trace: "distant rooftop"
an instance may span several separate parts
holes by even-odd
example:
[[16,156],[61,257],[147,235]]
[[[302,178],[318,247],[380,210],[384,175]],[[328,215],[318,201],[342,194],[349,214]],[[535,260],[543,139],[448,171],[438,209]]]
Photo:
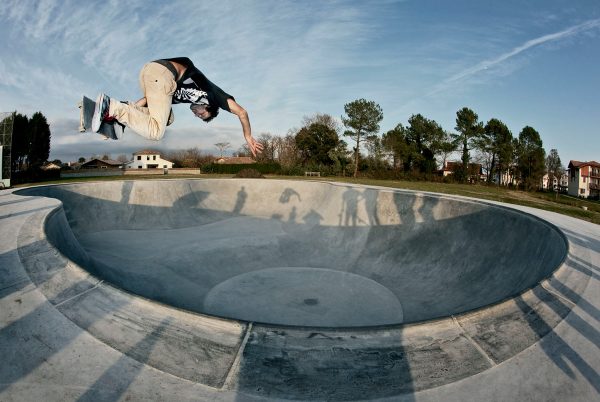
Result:
[[137,151],[132,154],[134,155],[161,155],[161,152],[154,150],[148,149],[144,149],[146,150]]
[[571,167],[578,168],[586,166],[599,167],[600,167],[600,163],[595,161],[581,162],[582,161],[571,160],[568,167],[571,168]]

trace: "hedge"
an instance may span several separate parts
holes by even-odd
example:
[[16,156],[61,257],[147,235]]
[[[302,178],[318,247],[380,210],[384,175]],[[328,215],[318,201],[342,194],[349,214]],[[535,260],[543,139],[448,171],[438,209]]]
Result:
[[263,174],[278,174],[281,170],[281,166],[277,163],[265,163],[243,164],[217,164],[213,163],[202,166],[201,170],[204,173],[231,174],[236,174],[242,170],[245,169],[251,168],[256,170]]

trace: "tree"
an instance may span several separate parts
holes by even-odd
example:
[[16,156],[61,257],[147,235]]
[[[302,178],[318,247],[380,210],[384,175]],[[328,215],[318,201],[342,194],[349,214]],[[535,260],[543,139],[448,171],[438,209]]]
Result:
[[342,173],[343,176],[345,176],[346,167],[349,163],[349,155],[346,142],[340,139],[337,146],[329,151],[328,154],[329,158],[333,161],[336,174],[337,173]]
[[[508,185],[514,176],[515,152],[516,139],[514,139],[511,131],[505,126],[496,132],[495,145],[497,156],[497,167],[499,184],[504,184]],[[503,183],[503,176],[507,177],[506,178]]]
[[[488,122],[483,129],[481,135],[474,140],[474,147],[479,150],[484,158],[484,162],[488,175],[488,184],[492,181],[494,176],[497,175],[500,156],[500,152],[505,156],[507,150],[503,148],[512,141],[512,134],[506,125],[498,119],[492,117]],[[512,156],[511,160],[506,168],[508,168],[512,162]],[[502,169],[499,176],[502,174]]]
[[548,180],[549,186],[554,184],[554,180],[558,181],[558,186],[555,187],[556,193],[556,198],[558,198],[558,192],[560,185],[560,180],[564,172],[561,160],[557,150],[552,148],[549,154],[546,159],[546,167],[548,175]]
[[382,137],[382,143],[383,149],[387,151],[392,157],[392,165],[394,169],[398,169],[402,165],[404,171],[408,171],[410,168],[410,156],[414,151],[408,142],[406,129],[400,122],[395,128],[386,132]]
[[20,171],[24,169],[27,162],[30,148],[31,135],[30,130],[29,120],[27,116],[16,113],[15,112],[13,124],[13,130],[11,154],[12,158],[12,171]]
[[478,121],[478,116],[475,112],[468,108],[464,107],[456,113],[456,126],[455,128],[459,133],[454,136],[462,147],[462,170],[458,178],[461,181],[465,181],[468,176],[468,170],[470,158],[470,154],[469,152],[474,146],[474,142],[481,134],[483,130],[483,126],[481,122]]
[[275,149],[274,138],[271,134],[267,133],[262,133],[258,136],[257,141],[262,144],[263,148],[262,152],[258,154],[255,158],[258,162],[273,162],[275,159]]
[[131,159],[126,156],[128,155],[122,154],[120,155],[118,155],[116,160],[121,163],[123,164],[129,162],[130,160]]
[[273,143],[275,158],[281,166],[288,168],[292,167],[296,165],[299,159],[299,151],[295,139],[295,135],[290,133],[293,131],[291,131],[284,137],[276,137],[273,139]]
[[301,153],[304,164],[311,163],[330,165],[333,161],[329,155],[330,151],[336,148],[339,142],[339,138],[335,130],[328,126],[321,123],[313,123],[306,127],[302,128],[298,133],[295,138],[297,146]]
[[359,99],[345,105],[344,109],[347,117],[342,116],[342,121],[345,127],[350,128],[344,132],[344,136],[352,137],[356,145],[354,149],[355,160],[354,177],[357,177],[359,160],[359,155],[361,142],[366,136],[378,134],[379,128],[379,124],[383,118],[383,113],[381,107],[373,101],[368,101],[364,99]]
[[196,147],[188,149],[170,152],[169,154],[165,155],[166,159],[167,159],[173,162],[175,167],[190,168],[198,168],[205,164],[213,162],[214,158],[213,154],[204,154],[199,148]]
[[83,164],[81,163],[85,163],[86,159],[84,157],[80,157],[78,160],[78,163]]
[[111,159],[110,156],[111,155],[105,154],[104,154],[101,159],[101,160],[106,161]]
[[29,122],[30,126],[30,147],[28,161],[30,166],[41,166],[48,159],[50,151],[50,144],[51,132],[45,116],[40,112],[35,112]]
[[409,123],[406,136],[407,140],[412,146],[413,152],[410,158],[412,170],[417,170],[422,173],[430,173],[436,168],[435,155],[439,150],[444,137],[444,131],[440,125],[433,120],[428,119],[420,114],[410,116]]
[[517,167],[522,182],[526,189],[531,190],[537,188],[545,172],[545,153],[540,135],[534,128],[527,126],[522,129],[519,135],[517,147]]
[[235,152],[233,156],[244,157],[252,157],[252,153],[249,148],[248,145],[244,143],[243,145],[238,148],[237,152]]
[[222,142],[214,144],[219,150],[220,152],[220,157],[222,158],[225,149],[230,148],[231,144],[228,142]]
[[35,112],[31,118],[16,112],[13,124],[12,157],[12,166],[13,172],[36,167],[41,167],[43,163],[47,161],[50,153],[50,142],[51,132],[45,116],[41,112]]
[[381,137],[376,135],[366,136],[365,144],[368,151],[367,164],[370,169],[384,169],[388,167],[387,161],[385,159],[385,154],[383,146]]
[[455,152],[457,148],[456,142],[453,138],[451,133],[447,131],[444,131],[443,136],[441,140],[437,154],[441,156],[441,165],[443,169],[445,167],[448,156]]
[[302,127],[307,127],[314,123],[319,123],[324,125],[335,131],[338,135],[340,131],[339,123],[332,116],[328,114],[323,114],[317,113],[312,116],[304,116],[302,123]]

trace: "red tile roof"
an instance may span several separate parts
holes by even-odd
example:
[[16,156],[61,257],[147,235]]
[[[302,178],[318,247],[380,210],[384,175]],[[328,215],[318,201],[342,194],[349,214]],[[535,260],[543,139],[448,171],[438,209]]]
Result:
[[572,167],[576,168],[580,168],[586,166],[599,167],[600,169],[600,163],[595,161],[584,162],[573,160],[571,160],[568,166],[568,168],[572,168]]

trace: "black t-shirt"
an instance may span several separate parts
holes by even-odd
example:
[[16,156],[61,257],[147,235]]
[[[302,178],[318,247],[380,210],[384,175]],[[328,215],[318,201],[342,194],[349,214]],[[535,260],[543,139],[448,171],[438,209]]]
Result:
[[182,57],[178,58],[165,59],[163,60],[172,61],[186,66],[186,70],[181,78],[177,82],[177,88],[172,99],[172,104],[183,103],[194,103],[201,104],[216,105],[220,108],[229,112],[228,99],[235,100],[233,96],[229,95],[220,88],[207,79],[205,75],[197,69],[189,58]]

